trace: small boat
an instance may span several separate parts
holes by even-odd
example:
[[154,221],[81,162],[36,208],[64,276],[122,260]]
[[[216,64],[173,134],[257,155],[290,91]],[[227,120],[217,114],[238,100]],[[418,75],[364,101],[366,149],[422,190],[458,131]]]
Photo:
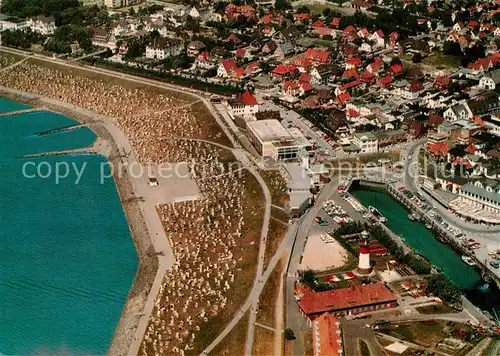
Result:
[[426,223],[425,226],[426,228],[430,230],[431,228],[432,230],[432,225],[430,223]]
[[384,224],[387,222],[387,218],[384,217],[375,207],[371,206],[369,206],[369,210],[375,217],[378,221]]
[[446,243],[446,241],[443,235],[439,234],[437,234],[436,237],[437,240],[442,243]]
[[408,218],[410,221],[415,221],[416,219],[415,215],[414,214],[410,214],[409,213]]
[[462,259],[467,265],[471,266],[475,266],[476,264],[472,258],[468,256],[463,255],[462,258]]

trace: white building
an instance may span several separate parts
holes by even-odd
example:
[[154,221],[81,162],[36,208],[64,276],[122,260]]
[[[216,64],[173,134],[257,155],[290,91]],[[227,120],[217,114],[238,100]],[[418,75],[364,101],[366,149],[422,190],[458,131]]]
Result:
[[24,28],[28,27],[28,26],[27,22],[23,20],[19,21],[15,21],[11,19],[7,16],[2,14],[0,14],[0,31],[5,30],[12,30],[12,31],[24,29]]
[[300,158],[303,151],[307,152],[312,149],[312,145],[297,128],[287,129],[277,120],[265,120],[251,121],[247,122],[247,136],[260,154],[264,157],[270,157],[276,161],[281,161],[294,160]]
[[183,49],[179,40],[169,38],[159,37],[149,43],[146,47],[146,58],[154,59],[158,59],[162,60],[169,57],[176,56],[180,55]]
[[254,95],[247,91],[241,95],[240,99],[231,99],[227,101],[227,105],[229,113],[234,117],[236,116],[241,117],[248,119],[253,118],[255,114],[259,111],[259,107],[258,102]]
[[482,89],[495,90],[496,86],[500,83],[500,69],[490,72],[486,73],[480,80],[478,86],[478,87]]
[[458,192],[459,196],[458,198],[450,202],[450,208],[460,215],[478,221],[493,224],[500,224],[500,183],[495,180],[480,180],[463,185]]
[[377,153],[378,151],[378,140],[376,136],[372,133],[368,132],[364,132],[360,133],[355,133],[352,140],[352,143],[361,149],[360,153]]
[[443,115],[444,118],[450,120],[448,121],[464,120],[468,120],[472,119],[473,115],[473,114],[466,101],[462,99],[462,101],[456,103],[445,111]]
[[104,5],[108,8],[117,8],[134,5],[143,1],[144,0],[104,0]]
[[27,20],[27,26],[29,26],[33,32],[35,32],[39,33],[43,35],[53,35],[56,29],[55,20],[53,17],[40,16],[36,16],[38,17],[34,17]]

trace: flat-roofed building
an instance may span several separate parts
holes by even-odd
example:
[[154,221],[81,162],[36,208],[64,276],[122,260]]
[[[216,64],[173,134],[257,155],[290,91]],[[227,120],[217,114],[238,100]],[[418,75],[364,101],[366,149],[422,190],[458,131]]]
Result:
[[376,136],[372,133],[370,132],[361,132],[359,133],[355,133],[353,137],[352,144],[353,144],[361,149],[361,153],[377,153],[378,151],[378,140]]
[[303,150],[308,151],[312,151],[312,145],[297,128],[287,129],[277,120],[265,120],[251,121],[247,122],[247,134],[248,138],[263,157],[270,157],[277,161],[283,161],[292,160],[300,158]]

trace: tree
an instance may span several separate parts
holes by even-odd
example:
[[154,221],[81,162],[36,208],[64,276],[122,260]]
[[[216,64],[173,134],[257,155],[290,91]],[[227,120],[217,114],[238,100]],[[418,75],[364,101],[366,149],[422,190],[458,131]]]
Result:
[[395,64],[402,64],[401,60],[397,57],[395,57],[391,60],[390,65],[391,66]]
[[285,339],[289,341],[294,340],[296,339],[295,335],[292,329],[288,328],[286,328],[284,332],[284,335]]
[[301,275],[301,282],[312,288],[315,286],[316,282],[316,278],[314,273],[312,270],[308,269],[308,270],[303,271]]
[[288,10],[292,9],[292,7],[291,3],[287,0],[276,0],[274,6],[276,10]]
[[419,53],[415,53],[412,59],[412,62],[415,63],[420,63],[422,60],[422,55]]
[[331,15],[332,11],[331,9],[327,7],[328,8],[326,8],[322,11],[323,15],[324,16],[328,18]]
[[297,14],[304,13],[310,13],[310,8],[306,6],[302,6],[298,8],[296,12]]
[[131,7],[129,11],[129,15],[131,16],[135,16],[136,15],[136,11],[135,11],[134,7]]

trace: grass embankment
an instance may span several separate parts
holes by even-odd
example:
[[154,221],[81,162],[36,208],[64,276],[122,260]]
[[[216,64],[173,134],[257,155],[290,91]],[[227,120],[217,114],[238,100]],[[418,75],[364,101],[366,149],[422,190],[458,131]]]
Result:
[[284,207],[289,200],[289,197],[287,191],[287,185],[285,180],[279,171],[261,171],[260,173],[270,191],[271,195],[272,204],[277,206]]
[[2,51],[0,49],[0,69],[4,68],[13,64],[23,59],[23,57],[21,56]]
[[[273,331],[265,329],[259,326],[256,326],[255,329],[252,356],[268,356],[273,355],[274,351],[275,339],[275,334]],[[234,354],[235,356],[240,354]]]
[[364,340],[359,339],[359,345],[358,343],[359,351],[360,356],[371,356],[371,353],[367,344]]
[[259,310],[257,316],[256,322],[260,324],[268,326],[275,329],[274,332],[257,325],[255,327],[254,348],[253,355],[260,355],[265,356],[273,354],[276,343],[277,336],[281,339],[283,336],[281,328],[283,324],[278,324],[277,326],[276,318],[278,310],[275,308],[279,307],[278,299],[279,297],[283,298],[283,294],[279,294],[282,287],[281,283],[282,279],[282,274],[285,267],[285,260],[283,257],[278,263],[268,279],[260,296],[259,303]]
[[[210,354],[212,356],[226,356],[243,355],[244,353],[248,327],[249,317],[249,312],[246,313],[240,320],[229,334],[214,348]],[[207,329],[210,325],[206,325]]]
[[[241,241],[241,246],[234,253],[234,259],[240,262],[235,274],[235,282],[237,288],[232,289],[227,305],[216,317],[210,318],[207,324],[201,329],[196,342],[195,347],[190,354],[195,355],[199,354],[217,337],[220,332],[230,321],[239,308],[243,305],[251,290],[255,278],[258,255],[259,241],[263,222],[264,208],[264,196],[260,185],[253,175],[248,172],[244,172],[247,176],[247,189],[244,206],[245,226]],[[234,353],[231,355],[237,355],[242,353]]]
[[280,222],[270,218],[270,221],[267,240],[266,249],[264,257],[264,270],[266,269],[270,261],[277,251],[286,234],[288,230],[288,226],[285,225]]

